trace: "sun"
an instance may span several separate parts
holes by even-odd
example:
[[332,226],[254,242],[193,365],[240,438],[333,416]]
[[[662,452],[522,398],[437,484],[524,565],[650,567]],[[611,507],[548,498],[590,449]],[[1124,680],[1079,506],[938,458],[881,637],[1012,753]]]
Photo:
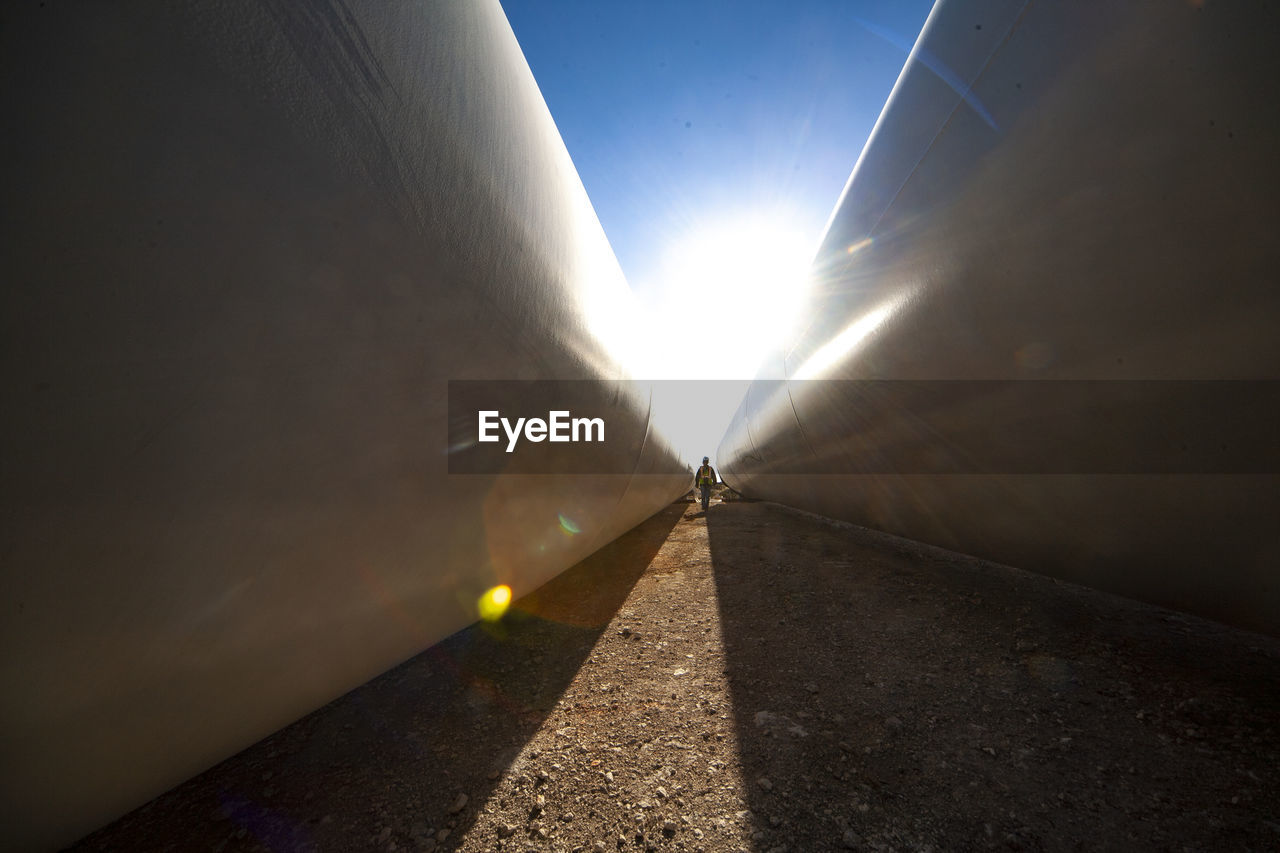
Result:
[[807,299],[807,269],[814,253],[814,242],[783,222],[754,216],[717,222],[680,238],[664,255],[662,292],[665,313],[678,321],[674,331],[677,341],[704,341],[710,346],[696,358],[685,362],[685,377],[712,379],[751,379],[763,358],[792,332]]

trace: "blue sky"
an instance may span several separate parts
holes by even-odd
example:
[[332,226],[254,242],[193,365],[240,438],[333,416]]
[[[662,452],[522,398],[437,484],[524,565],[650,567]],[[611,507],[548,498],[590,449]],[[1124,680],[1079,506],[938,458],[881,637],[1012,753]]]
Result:
[[643,328],[644,364],[632,368],[638,378],[720,380],[655,385],[654,418],[684,458],[694,462],[715,448],[766,353],[783,342],[803,314],[807,269],[826,223],[932,6],[932,1],[794,0],[787,2],[703,0],[500,0],[639,306],[635,326]]
[[930,1],[795,0],[788,2],[701,0],[626,2],[619,0],[502,0],[502,4],[631,287],[642,298],[654,295],[663,278],[662,255],[675,241],[711,223],[742,214],[782,221],[815,244],[933,3]]

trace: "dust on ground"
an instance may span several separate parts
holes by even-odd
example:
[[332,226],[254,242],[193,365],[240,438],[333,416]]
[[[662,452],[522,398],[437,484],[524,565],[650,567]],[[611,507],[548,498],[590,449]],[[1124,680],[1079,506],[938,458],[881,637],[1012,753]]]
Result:
[[1280,842],[1280,641],[767,503],[735,501],[729,492],[706,512],[686,497],[523,600],[497,625],[474,625],[88,837],[76,850],[729,851],[920,850],[1275,850]]

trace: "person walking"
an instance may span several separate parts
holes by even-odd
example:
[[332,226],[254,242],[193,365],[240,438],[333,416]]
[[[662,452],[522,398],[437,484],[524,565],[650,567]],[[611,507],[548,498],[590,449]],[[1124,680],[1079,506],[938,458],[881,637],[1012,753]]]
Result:
[[696,484],[700,491],[701,501],[703,512],[707,511],[712,488],[716,481],[716,474],[709,462],[709,457],[703,456],[702,463],[695,476]]

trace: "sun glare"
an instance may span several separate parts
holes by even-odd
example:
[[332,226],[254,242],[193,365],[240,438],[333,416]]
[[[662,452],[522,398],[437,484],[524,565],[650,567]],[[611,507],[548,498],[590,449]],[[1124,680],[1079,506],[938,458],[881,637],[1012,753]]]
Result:
[[[582,301],[584,315],[592,332],[636,380],[653,381],[650,402],[655,425],[685,459],[694,460],[713,452],[751,380],[755,378],[767,356],[786,342],[799,321],[808,298],[808,268],[817,245],[783,216],[727,217],[711,226],[691,229],[661,252],[654,271],[634,287],[618,286],[617,265],[602,262],[590,268],[584,278],[594,282]],[[723,380],[694,383],[664,383],[660,380]]]
[[[814,248],[811,241],[781,223],[756,220],[728,222],[687,235],[665,253],[661,289],[664,314],[676,319],[675,352],[682,354],[679,371],[668,375],[684,378],[717,379],[751,379],[763,358],[791,331],[800,314],[807,296],[806,275]],[[688,350],[679,343],[689,341]]]

